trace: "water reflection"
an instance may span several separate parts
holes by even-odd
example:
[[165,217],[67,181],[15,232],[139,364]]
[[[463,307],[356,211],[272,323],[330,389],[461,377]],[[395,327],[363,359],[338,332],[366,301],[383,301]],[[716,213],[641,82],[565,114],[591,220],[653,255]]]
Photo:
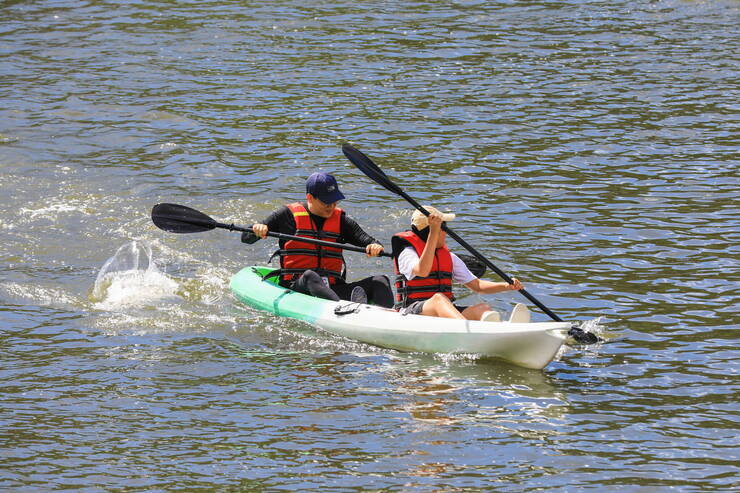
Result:
[[[416,355],[414,360],[408,359],[384,371],[384,376],[389,382],[389,390],[402,397],[401,406],[414,420],[424,424],[449,425],[464,424],[496,428],[518,434],[517,427],[537,423],[548,423],[561,419],[569,407],[564,393],[558,391],[546,374],[492,361],[449,361],[441,364],[432,357]],[[511,427],[505,423],[517,423]]]

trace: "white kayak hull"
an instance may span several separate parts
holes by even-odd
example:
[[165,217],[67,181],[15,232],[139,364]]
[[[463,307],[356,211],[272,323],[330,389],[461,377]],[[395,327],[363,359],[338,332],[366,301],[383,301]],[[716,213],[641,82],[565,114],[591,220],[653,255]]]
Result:
[[372,345],[407,352],[470,354],[503,360],[525,368],[542,369],[552,361],[565,341],[570,324],[566,322],[512,323],[457,320],[417,315],[402,315],[395,310],[344,301],[336,302],[316,298],[285,289],[269,281],[263,281],[261,277],[270,268],[258,267],[247,267],[233,277],[231,283],[232,290],[238,299],[247,305],[279,315],[306,321],[330,333]]

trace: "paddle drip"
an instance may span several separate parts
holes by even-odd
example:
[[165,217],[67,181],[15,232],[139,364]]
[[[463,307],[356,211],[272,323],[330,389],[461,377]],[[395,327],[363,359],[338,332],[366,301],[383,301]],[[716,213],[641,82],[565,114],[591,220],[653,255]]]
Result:
[[147,304],[165,298],[174,297],[178,284],[160,271],[156,266],[153,260],[151,247],[144,242],[133,241],[120,247],[114,255],[106,261],[97,276],[91,297],[104,309],[109,309],[114,307]]

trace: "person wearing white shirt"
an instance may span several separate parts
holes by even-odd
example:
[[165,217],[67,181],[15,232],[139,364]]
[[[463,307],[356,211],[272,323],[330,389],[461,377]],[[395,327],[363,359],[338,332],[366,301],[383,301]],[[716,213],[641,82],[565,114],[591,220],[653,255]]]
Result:
[[[524,285],[515,277],[512,284],[482,280],[473,275],[463,261],[456,255],[448,250],[446,244],[446,233],[442,228],[442,223],[454,219],[455,215],[450,213],[443,214],[433,207],[423,206],[431,213],[428,217],[416,210],[412,217],[412,231],[394,235],[394,259],[399,279],[396,284],[398,294],[397,301],[401,307],[401,313],[461,319],[478,320],[492,311],[486,302],[467,307],[454,306],[450,282],[461,283],[476,293],[491,294],[509,290],[520,290]],[[435,265],[438,270],[433,272]]]

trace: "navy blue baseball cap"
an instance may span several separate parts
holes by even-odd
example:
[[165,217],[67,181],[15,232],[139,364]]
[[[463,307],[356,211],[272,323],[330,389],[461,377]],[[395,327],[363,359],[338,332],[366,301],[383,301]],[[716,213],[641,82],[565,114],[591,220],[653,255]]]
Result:
[[322,172],[315,172],[306,180],[306,192],[317,198],[326,204],[331,204],[336,202],[345,198],[345,197],[339,189],[336,179],[330,174]]

